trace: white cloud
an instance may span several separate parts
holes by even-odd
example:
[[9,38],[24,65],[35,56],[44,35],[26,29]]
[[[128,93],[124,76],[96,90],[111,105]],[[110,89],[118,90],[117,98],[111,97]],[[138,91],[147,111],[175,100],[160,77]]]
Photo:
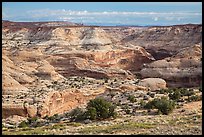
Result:
[[[112,23],[131,24],[135,24],[139,23],[143,24],[142,21],[146,23],[151,23],[165,21],[180,21],[185,19],[194,18],[202,18],[202,13],[200,12],[191,12],[187,11],[173,12],[140,12],[132,11],[134,12],[118,11],[86,11],[88,10],[77,11],[62,9],[55,10],[47,9],[40,9],[38,10],[31,10],[24,13],[19,13],[15,15],[12,15],[12,19],[14,17],[20,21],[25,20],[30,21],[30,20],[34,21],[47,20],[47,21],[51,20],[64,21],[68,21],[80,23],[80,22],[91,23],[98,22],[103,23]],[[5,16],[5,13],[3,13],[3,17],[9,17],[9,14]],[[153,22],[148,22],[148,21],[152,21]]]
[[159,18],[158,17],[154,17],[154,21],[158,21]]
[[196,12],[127,12],[113,11],[109,12],[111,11],[94,12],[86,11],[87,10],[81,11],[75,11],[62,9],[56,10],[45,9],[41,9],[39,10],[33,10],[26,12],[29,14],[31,14],[35,16],[37,15],[40,16],[46,16],[50,15],[48,16],[57,15],[156,15],[163,16],[170,15],[174,16],[183,15],[185,16],[189,15],[193,15],[197,16],[198,15],[202,15],[202,13]]
[[165,19],[170,21],[176,19],[173,17],[165,17]]

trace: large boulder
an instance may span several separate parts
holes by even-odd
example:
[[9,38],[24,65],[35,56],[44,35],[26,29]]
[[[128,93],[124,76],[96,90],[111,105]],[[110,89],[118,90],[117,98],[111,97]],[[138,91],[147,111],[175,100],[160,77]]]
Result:
[[146,79],[142,79],[138,84],[138,85],[146,87],[151,89],[152,91],[162,89],[166,89],[166,81],[160,78],[144,78]]

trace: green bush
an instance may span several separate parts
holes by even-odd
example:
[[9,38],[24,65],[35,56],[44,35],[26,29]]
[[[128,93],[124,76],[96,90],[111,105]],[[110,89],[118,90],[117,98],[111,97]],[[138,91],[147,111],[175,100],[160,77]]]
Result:
[[193,91],[194,90],[190,90],[183,88],[180,89],[181,96],[188,96],[188,97],[195,94]]
[[29,118],[27,119],[29,124],[35,123],[36,122],[38,118],[36,117],[32,117],[34,118]]
[[175,90],[173,93],[169,93],[169,98],[173,100],[178,101],[180,99],[181,95],[180,91],[179,90]]
[[149,109],[158,109],[158,112],[162,112],[160,113],[165,114],[167,115],[172,112],[175,107],[175,102],[172,100],[168,100],[165,98],[163,98],[159,99],[157,98],[153,100],[148,102],[144,107],[144,108]]
[[85,119],[85,111],[84,111],[80,108],[76,107],[78,108],[73,109],[69,114],[70,120],[73,121],[80,121]]
[[156,97],[155,96],[155,93],[149,92],[146,94],[148,95],[152,98]]
[[80,107],[79,109],[78,107],[70,112],[69,115],[68,115],[71,121],[79,121],[87,119],[96,120],[101,119],[105,119],[111,117],[115,118],[117,115],[117,113],[115,111],[116,106],[102,98],[95,98],[97,99],[90,100],[87,105],[86,110],[87,111],[83,111]]
[[158,94],[164,94],[165,92],[165,90],[163,89],[158,90],[154,91]]
[[137,101],[138,100],[134,97],[136,96],[130,95],[129,94],[128,99],[129,101],[133,103]]
[[44,118],[44,119],[52,121],[57,119],[58,118],[58,114],[53,114],[55,115],[51,116],[46,115]]
[[199,89],[200,92],[202,92],[202,84],[201,82]]
[[128,105],[126,104],[121,108],[127,113],[125,114],[130,114],[130,109]]
[[126,114],[130,114],[130,109],[125,109]]
[[145,100],[140,100],[140,104],[139,102],[140,106],[140,108],[144,108],[146,104],[147,103],[143,101]]
[[47,115],[44,117],[42,118],[48,120],[49,118],[49,116]]
[[91,107],[86,111],[85,116],[86,114],[86,118],[93,120],[95,120],[97,117],[97,112],[95,108],[93,107]]
[[158,99],[153,99],[155,100],[150,101],[144,105],[144,108],[147,109],[154,109],[155,107],[155,101]]
[[29,126],[29,125],[26,121],[22,121],[18,126],[20,128],[24,128]]
[[[114,113],[115,107],[116,109],[115,105],[114,105],[110,102],[109,102],[102,98],[96,98],[94,99],[89,101],[87,105],[87,112],[92,112],[90,117],[92,116],[92,118],[97,119],[105,119],[111,117],[115,117],[116,113],[115,111]],[[96,112],[96,118],[95,116],[94,112],[95,114]],[[88,116],[87,114],[86,116]]]
[[161,99],[160,101],[155,104],[155,106],[162,114],[166,114],[167,115],[172,112],[175,107],[175,102],[172,100]]
[[115,112],[116,105],[111,105],[109,108],[109,117],[111,117],[116,118],[117,114],[116,110]]
[[189,102],[196,101],[201,101],[202,100],[202,96],[194,95],[192,97],[191,95],[188,99]]

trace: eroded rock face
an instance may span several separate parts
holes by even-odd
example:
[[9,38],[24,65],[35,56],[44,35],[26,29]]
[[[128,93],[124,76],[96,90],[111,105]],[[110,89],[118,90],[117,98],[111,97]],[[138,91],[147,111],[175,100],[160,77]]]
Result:
[[202,60],[201,62],[202,54],[202,46],[200,45],[194,45],[194,46],[182,49],[174,56],[160,60],[151,63],[141,70],[141,73],[142,77],[159,77],[165,79],[167,82],[167,86],[170,87],[187,87],[200,86],[202,81]]
[[[10,116],[15,115],[26,117],[37,117],[35,116],[41,117],[50,116],[68,111],[78,106],[86,104],[90,99],[92,99],[99,94],[103,93],[108,89],[104,86],[93,89],[93,86],[91,89],[89,88],[76,89],[74,88],[67,89],[63,91],[54,91],[42,93],[41,96],[37,97],[32,97],[31,93],[26,99],[26,101],[24,98],[24,102],[18,102],[19,105],[15,105],[11,103],[7,105],[3,105],[3,109],[2,116],[4,118],[6,118]],[[32,100],[33,101],[28,101],[28,100]]]
[[83,52],[79,52],[56,55],[53,56],[48,59],[51,65],[55,66],[55,70],[65,77],[74,76],[86,76],[96,78],[108,78],[113,77],[130,78],[135,77],[130,73],[132,72],[133,73],[140,70],[144,62],[145,63],[151,62],[155,59],[154,58],[142,48],[138,47],[139,48],[134,50],[132,49],[115,50],[107,51]]
[[88,100],[94,97],[90,97],[83,95],[82,91],[77,91],[77,90],[73,92],[72,91],[58,92],[52,92],[48,94],[48,96],[45,101],[38,110],[38,116],[43,117],[47,116],[45,115],[51,116],[55,114],[57,114],[65,112],[77,107],[78,106],[87,102],[87,100]]
[[172,56],[173,55],[178,51],[183,48],[189,47],[199,43],[202,42],[202,25],[187,24],[187,25],[164,26],[162,26],[145,28],[141,31],[136,31],[132,33],[128,36],[122,39],[126,43],[128,42],[134,44],[132,45],[136,45],[144,47],[147,51],[151,53],[153,57],[157,60]]
[[2,62],[3,68],[2,66],[3,75],[3,79],[2,83],[3,87],[3,94],[14,94],[18,92],[28,92],[29,89],[38,84],[40,85],[39,80],[43,79],[44,80],[50,80],[50,81],[54,80],[58,80],[64,77],[62,76],[56,72],[55,71],[54,67],[49,64],[46,60],[40,60],[44,58],[42,54],[37,50],[32,49],[34,50],[32,51],[25,50],[23,51],[19,50],[15,51],[5,52],[5,50],[3,50],[3,57]]
[[21,105],[14,105],[16,104],[8,105],[4,105],[3,103],[2,108],[2,118],[6,118],[10,116],[16,115],[24,117],[27,117],[28,115],[26,109]]

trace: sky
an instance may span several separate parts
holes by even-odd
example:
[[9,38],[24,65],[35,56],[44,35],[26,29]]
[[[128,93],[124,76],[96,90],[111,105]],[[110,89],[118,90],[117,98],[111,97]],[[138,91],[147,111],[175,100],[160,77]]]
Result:
[[2,19],[4,20],[24,22],[37,21],[65,21],[77,23],[82,23],[88,25],[140,25],[144,26],[149,25],[167,25],[190,24],[202,24],[202,2],[2,2]]

